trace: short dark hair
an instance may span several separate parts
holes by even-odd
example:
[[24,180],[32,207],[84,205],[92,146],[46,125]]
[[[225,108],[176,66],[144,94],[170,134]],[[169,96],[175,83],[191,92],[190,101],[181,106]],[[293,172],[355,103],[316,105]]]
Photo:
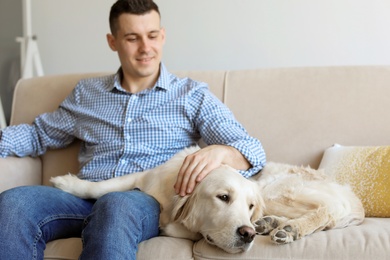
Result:
[[115,34],[119,28],[118,27],[118,19],[120,15],[125,13],[132,14],[141,15],[147,13],[148,13],[154,10],[155,11],[160,15],[159,9],[156,3],[153,2],[153,0],[117,0],[113,5],[111,8],[109,18],[110,29],[112,34]]

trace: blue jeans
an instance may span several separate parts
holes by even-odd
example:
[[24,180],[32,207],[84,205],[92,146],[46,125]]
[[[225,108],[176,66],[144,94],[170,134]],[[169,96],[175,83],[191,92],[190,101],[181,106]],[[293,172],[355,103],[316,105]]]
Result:
[[43,186],[28,186],[11,189],[0,194],[0,260],[43,259],[44,251],[47,242],[60,238],[81,237],[83,241],[83,249],[80,259],[136,259],[136,254],[139,243],[150,238],[157,236],[159,232],[159,219],[160,207],[158,202],[152,197],[140,191],[118,192],[109,193],[96,200],[84,200],[55,188]]

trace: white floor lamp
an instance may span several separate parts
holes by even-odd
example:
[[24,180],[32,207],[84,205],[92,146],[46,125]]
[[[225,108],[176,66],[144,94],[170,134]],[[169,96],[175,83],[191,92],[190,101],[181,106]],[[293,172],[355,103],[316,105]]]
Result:
[[37,36],[32,34],[31,7],[31,0],[23,0],[23,37],[18,37],[17,41],[21,43],[21,78],[29,78],[34,76],[34,69],[37,76],[43,76],[43,69],[41,61],[38,47],[37,42]]

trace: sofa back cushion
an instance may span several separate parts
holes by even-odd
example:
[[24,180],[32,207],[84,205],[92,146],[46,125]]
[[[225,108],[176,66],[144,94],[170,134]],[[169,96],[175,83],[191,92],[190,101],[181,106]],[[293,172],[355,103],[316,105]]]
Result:
[[390,145],[390,139],[390,67],[361,67],[325,67],[270,69],[239,71],[231,71],[227,74],[224,100],[226,104],[235,114],[237,118],[246,128],[250,134],[260,139],[266,151],[268,160],[301,165],[310,165],[316,168],[319,164],[325,149],[336,143],[347,145]]
[[[390,145],[390,119],[388,115],[390,108],[390,67],[371,66],[369,67],[325,67],[303,68],[265,69],[235,71],[186,71],[174,72],[179,76],[188,76],[194,79],[207,82],[214,93],[232,110],[236,117],[246,128],[250,134],[260,139],[266,151],[268,160],[317,167],[325,149],[336,143],[344,145]],[[78,74],[40,77],[20,81],[15,90],[11,124],[31,123],[38,114],[55,110],[63,99],[70,93],[79,79],[108,73]],[[50,176],[77,172],[79,167],[77,160],[78,146],[77,142],[68,148],[49,152],[42,157],[43,165],[43,183],[47,184]]]
[[[46,76],[20,80],[15,88],[11,118],[11,125],[23,123],[32,123],[35,117],[42,113],[54,111],[72,90],[80,79],[84,78],[101,76],[109,73],[89,73],[87,74],[75,74]],[[49,180],[51,176],[61,175],[69,173],[77,173],[79,169],[79,165],[77,157],[79,149],[79,142],[75,141],[72,145],[65,149],[53,150],[48,151],[45,155],[41,156],[43,176],[42,184],[49,185]],[[190,76],[191,78],[209,83],[211,91],[222,100],[223,96],[223,90],[225,78],[225,72],[221,71],[217,71],[213,72],[209,71],[204,72],[198,71],[183,71],[175,74],[182,76]]]

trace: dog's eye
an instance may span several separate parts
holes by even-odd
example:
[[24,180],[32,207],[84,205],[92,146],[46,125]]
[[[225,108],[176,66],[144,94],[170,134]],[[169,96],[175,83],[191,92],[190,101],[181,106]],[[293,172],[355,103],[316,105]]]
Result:
[[250,204],[249,207],[250,210],[252,210],[254,206],[254,204]]
[[229,202],[230,200],[230,199],[229,195],[225,195],[227,194],[223,195],[218,195],[217,197],[221,200],[225,202]]

